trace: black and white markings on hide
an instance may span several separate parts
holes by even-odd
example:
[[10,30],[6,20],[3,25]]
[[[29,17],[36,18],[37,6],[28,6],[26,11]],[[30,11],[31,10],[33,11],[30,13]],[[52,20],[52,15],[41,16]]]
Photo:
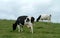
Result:
[[26,22],[29,22],[30,21],[28,17],[26,20]]

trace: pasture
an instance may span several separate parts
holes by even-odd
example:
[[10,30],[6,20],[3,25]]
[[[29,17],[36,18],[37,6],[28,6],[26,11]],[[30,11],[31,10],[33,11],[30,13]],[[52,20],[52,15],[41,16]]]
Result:
[[30,30],[25,27],[24,28],[23,27],[24,31],[19,33],[16,28],[16,31],[12,32],[11,33],[12,29],[12,24],[16,21],[12,20],[0,20],[0,38],[60,38],[60,24],[58,23],[53,23],[41,22],[35,22],[34,29],[34,33],[33,34],[30,32],[28,31]]

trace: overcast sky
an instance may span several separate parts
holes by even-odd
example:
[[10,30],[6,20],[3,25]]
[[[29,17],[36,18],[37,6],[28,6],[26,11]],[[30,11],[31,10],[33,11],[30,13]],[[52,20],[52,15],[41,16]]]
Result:
[[0,19],[14,19],[14,21],[17,17],[22,15],[33,16],[36,18],[41,14],[51,14],[52,16],[52,22],[56,22],[60,23],[60,0],[0,0]]

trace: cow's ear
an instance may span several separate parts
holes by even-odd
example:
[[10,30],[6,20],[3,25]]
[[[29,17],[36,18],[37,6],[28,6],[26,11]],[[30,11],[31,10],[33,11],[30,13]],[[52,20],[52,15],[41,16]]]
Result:
[[33,23],[35,19],[34,17],[31,17],[31,22]]

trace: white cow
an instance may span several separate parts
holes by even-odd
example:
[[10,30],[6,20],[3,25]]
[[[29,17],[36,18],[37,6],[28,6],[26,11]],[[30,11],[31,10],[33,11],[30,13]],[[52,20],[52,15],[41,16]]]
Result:
[[51,22],[51,14],[41,14],[37,19],[36,21],[39,22],[37,21],[42,20],[42,21],[45,20],[49,20],[47,21]]

